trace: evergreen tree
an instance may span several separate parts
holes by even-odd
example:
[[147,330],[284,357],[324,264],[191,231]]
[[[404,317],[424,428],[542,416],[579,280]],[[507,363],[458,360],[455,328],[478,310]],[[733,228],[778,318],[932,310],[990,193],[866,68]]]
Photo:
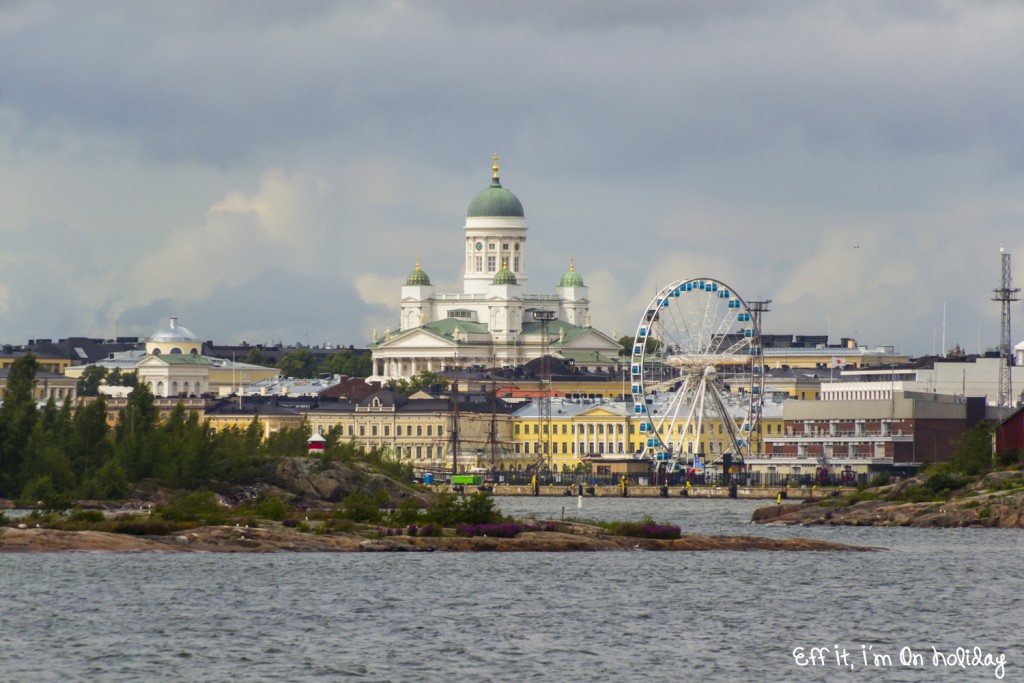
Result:
[[39,366],[38,362],[31,352],[13,362],[9,370],[6,390],[3,397],[3,404],[0,408],[0,495],[11,496],[21,493],[21,477],[24,458],[38,415],[34,397],[35,377]]

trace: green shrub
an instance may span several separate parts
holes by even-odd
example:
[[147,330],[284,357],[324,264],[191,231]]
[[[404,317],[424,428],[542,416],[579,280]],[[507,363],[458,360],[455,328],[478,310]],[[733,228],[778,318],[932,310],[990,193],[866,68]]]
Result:
[[417,530],[417,536],[422,537],[439,537],[444,535],[444,530],[441,525],[433,522],[429,522]]
[[201,490],[188,493],[182,493],[175,496],[167,506],[157,509],[157,513],[162,519],[177,522],[190,522],[203,520],[208,524],[223,524],[227,518],[226,510],[219,502],[213,491]]
[[954,475],[948,472],[938,471],[926,480],[924,486],[933,493],[934,496],[941,496],[946,495],[962,487],[969,482],[965,479]]
[[262,496],[258,502],[256,509],[257,514],[262,517],[276,521],[284,520],[287,516],[289,510],[287,504],[276,494],[274,495]]
[[342,501],[341,510],[343,517],[356,522],[367,523],[378,523],[382,518],[381,506],[387,502],[386,494],[379,489],[373,497],[360,493],[352,493]]
[[639,522],[613,522],[608,527],[609,532],[616,535],[634,538],[669,539],[680,539],[681,531],[679,526],[658,524],[650,517],[645,515]]
[[453,527],[459,524],[497,524],[503,520],[503,515],[496,509],[494,501],[490,494],[486,492],[478,492],[469,496],[459,497],[449,494],[442,494],[437,499],[427,510],[426,517],[431,520],[446,527]]
[[101,510],[76,508],[68,515],[68,522],[104,522],[105,516]]
[[421,504],[419,500],[410,497],[400,501],[394,512],[390,515],[390,520],[392,524],[403,526],[407,526],[420,520],[421,516]]
[[1000,467],[1007,468],[1020,463],[1024,461],[1022,450],[1016,449],[1008,449],[1001,452],[997,455],[997,462]]

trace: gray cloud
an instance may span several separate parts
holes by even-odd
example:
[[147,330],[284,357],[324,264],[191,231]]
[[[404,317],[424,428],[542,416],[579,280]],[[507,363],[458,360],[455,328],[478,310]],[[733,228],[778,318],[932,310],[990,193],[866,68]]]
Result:
[[[8,342],[33,335],[106,334],[118,319],[150,329],[172,310],[203,336],[233,339],[241,334],[362,340],[394,316],[365,294],[366,282],[399,282],[420,255],[435,282],[458,282],[463,209],[487,182],[490,153],[501,152],[503,181],[524,200],[530,226],[531,286],[553,288],[572,254],[583,274],[594,273],[595,324],[629,330],[658,283],[692,274],[719,276],[740,292],[777,299],[766,323],[770,331],[822,332],[830,320],[834,334],[926,353],[945,302],[952,341],[973,341],[982,322],[986,346],[994,343],[999,311],[988,299],[997,279],[999,243],[1024,257],[1021,238],[1024,111],[1024,10],[1008,2],[579,2],[174,3],[7,3],[0,9],[0,229],[6,249],[0,280],[0,321]],[[242,293],[239,282],[278,303],[272,284],[290,298],[285,310],[263,310]]]

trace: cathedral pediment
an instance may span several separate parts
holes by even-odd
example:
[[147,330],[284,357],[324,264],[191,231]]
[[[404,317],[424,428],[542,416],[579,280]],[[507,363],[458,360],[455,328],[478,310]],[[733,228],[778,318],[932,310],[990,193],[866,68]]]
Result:
[[404,333],[380,344],[377,349],[384,350],[438,348],[454,348],[459,345],[456,341],[438,335],[424,328],[418,328]]

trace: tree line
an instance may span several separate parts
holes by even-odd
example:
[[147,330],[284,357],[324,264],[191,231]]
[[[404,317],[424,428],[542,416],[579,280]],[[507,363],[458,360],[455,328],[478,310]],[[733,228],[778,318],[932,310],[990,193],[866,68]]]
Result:
[[[0,412],[0,496],[31,503],[53,499],[117,499],[127,497],[137,483],[145,479],[171,488],[193,488],[213,482],[250,483],[259,476],[266,461],[277,457],[307,455],[309,425],[280,430],[263,439],[264,427],[256,415],[245,427],[216,429],[179,403],[163,421],[150,388],[144,382],[135,386],[113,427],[108,425],[106,399],[102,395],[75,403],[68,397],[59,406],[52,397],[40,410],[33,395],[39,363],[30,353],[12,363]],[[361,458],[382,462],[380,453],[364,454],[353,443],[341,441],[340,430],[327,433],[327,457]]]
[[322,374],[341,375],[355,378],[360,377],[369,377],[372,373],[372,360],[370,354],[357,352],[350,349],[343,349],[320,359],[308,349],[302,348],[288,353],[275,363],[272,359],[264,356],[260,348],[252,348],[242,362],[280,369],[284,377],[313,378]]

